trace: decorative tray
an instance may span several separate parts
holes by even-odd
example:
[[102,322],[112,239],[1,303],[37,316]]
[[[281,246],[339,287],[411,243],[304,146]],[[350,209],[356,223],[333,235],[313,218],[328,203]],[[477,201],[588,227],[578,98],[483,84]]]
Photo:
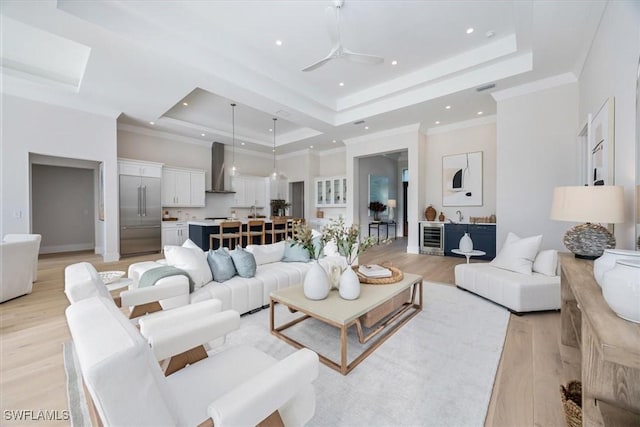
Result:
[[104,272],[99,272],[98,274],[101,279],[104,283],[105,284],[109,284],[121,279],[125,274],[125,272],[123,271],[106,271]]
[[383,278],[372,278],[368,277],[358,272],[358,265],[352,266],[352,268],[358,277],[360,283],[369,284],[390,284],[400,282],[403,278],[403,272],[399,269],[390,265],[383,264],[382,266],[392,271],[392,276]]

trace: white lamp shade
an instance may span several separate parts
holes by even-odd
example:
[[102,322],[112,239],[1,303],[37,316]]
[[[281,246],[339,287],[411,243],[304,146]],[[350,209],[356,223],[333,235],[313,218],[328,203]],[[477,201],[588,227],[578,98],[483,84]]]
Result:
[[623,187],[619,186],[567,186],[563,187],[556,187],[554,190],[550,217],[554,220],[576,222],[601,223],[620,223],[624,222],[624,194]]
[[387,205],[391,208],[395,208],[396,206],[396,200],[394,199],[388,199]]

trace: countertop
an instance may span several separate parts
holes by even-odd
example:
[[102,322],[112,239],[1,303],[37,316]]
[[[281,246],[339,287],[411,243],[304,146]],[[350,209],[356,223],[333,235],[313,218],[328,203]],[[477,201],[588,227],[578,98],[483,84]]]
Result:
[[440,224],[447,224],[451,223],[452,224],[473,225],[490,225],[495,226],[498,224],[494,223],[473,223],[464,221],[462,222],[451,222],[447,220],[448,221],[431,221],[421,220],[423,221],[419,221],[419,223],[424,223],[437,225]]
[[[188,221],[188,225],[207,226],[219,226],[223,220],[206,220],[192,220]],[[243,224],[247,224],[249,220],[253,220],[253,218],[238,218],[234,220],[229,219],[226,221],[239,221]],[[270,218],[256,218],[256,220],[262,220],[266,223],[270,223],[272,222]]]

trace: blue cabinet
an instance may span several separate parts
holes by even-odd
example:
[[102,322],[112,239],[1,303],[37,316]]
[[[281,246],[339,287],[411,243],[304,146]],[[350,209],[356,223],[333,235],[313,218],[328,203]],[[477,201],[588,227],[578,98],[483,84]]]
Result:
[[446,256],[462,256],[452,253],[451,251],[458,248],[460,239],[466,231],[472,239],[474,249],[484,251],[487,255],[477,258],[489,260],[495,258],[496,252],[496,225],[464,224],[445,224],[444,236],[445,242],[444,252]]

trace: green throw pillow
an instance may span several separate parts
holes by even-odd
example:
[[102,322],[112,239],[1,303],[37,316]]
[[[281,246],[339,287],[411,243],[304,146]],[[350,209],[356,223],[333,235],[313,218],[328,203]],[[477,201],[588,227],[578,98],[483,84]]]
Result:
[[284,255],[282,259],[283,262],[310,262],[310,257],[309,252],[305,248],[300,245],[294,244],[290,241],[286,241],[285,244],[285,248]]
[[230,279],[236,275],[236,270],[232,259],[228,251],[222,248],[214,250],[209,250],[207,257],[207,261],[210,267],[215,282],[223,282]]
[[255,258],[253,254],[249,252],[238,246],[232,251],[230,251],[230,255],[238,275],[244,278],[249,278],[254,277],[256,272],[257,266]]

